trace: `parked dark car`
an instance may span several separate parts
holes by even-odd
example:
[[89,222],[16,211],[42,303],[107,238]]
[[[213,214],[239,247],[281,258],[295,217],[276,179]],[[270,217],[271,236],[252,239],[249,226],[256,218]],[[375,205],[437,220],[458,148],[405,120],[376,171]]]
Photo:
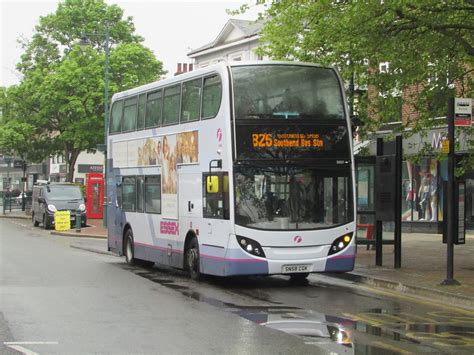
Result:
[[54,213],[57,211],[70,211],[71,224],[75,226],[76,220],[76,213],[79,209],[81,213],[81,226],[86,226],[87,222],[85,202],[80,189],[79,186],[68,183],[41,183],[33,187],[32,206],[32,221],[34,226],[38,226],[41,222],[43,224],[43,228],[48,229],[54,227]]

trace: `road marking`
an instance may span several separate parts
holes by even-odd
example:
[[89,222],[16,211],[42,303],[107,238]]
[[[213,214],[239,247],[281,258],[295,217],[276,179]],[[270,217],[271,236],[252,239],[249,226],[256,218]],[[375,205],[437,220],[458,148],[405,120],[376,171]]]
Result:
[[28,355],[38,355],[38,353],[31,351],[30,350],[18,345],[7,345],[8,347],[17,351],[23,354]]
[[20,341],[16,342],[4,342],[5,345],[58,345],[59,343],[55,341]]
[[51,341],[19,341],[17,342],[4,342],[3,344],[10,348],[15,350],[23,354],[28,355],[37,355],[39,354],[26,348],[21,345],[57,345],[58,343],[59,342]]

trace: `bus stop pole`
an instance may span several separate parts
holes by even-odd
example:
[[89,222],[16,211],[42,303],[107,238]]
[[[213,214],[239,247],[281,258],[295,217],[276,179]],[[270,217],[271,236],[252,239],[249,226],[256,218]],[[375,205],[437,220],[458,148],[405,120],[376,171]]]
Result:
[[447,220],[442,222],[446,224],[447,258],[447,270],[446,279],[440,284],[445,285],[459,285],[459,282],[454,279],[454,234],[453,236],[454,228],[454,219],[458,217],[454,213],[454,167],[454,160],[455,156],[454,152],[455,148],[454,135],[454,98],[450,98],[448,102],[448,114],[447,114],[449,149],[448,158],[448,170],[447,193],[447,199],[445,207],[447,210],[446,212]]
[[[383,260],[382,262],[383,256],[383,225],[382,221],[377,219],[377,215],[376,214],[375,229],[375,238],[376,260],[376,266],[382,266]],[[376,155],[379,156],[383,155],[383,138],[377,138],[377,146]],[[377,171],[376,169],[375,177],[377,180]]]
[[395,187],[394,206],[395,210],[394,217],[395,221],[394,236],[394,250],[395,254],[394,261],[394,268],[401,268],[401,245],[402,225],[401,206],[401,202],[402,170],[402,136],[400,135],[396,137],[396,144],[395,167]]

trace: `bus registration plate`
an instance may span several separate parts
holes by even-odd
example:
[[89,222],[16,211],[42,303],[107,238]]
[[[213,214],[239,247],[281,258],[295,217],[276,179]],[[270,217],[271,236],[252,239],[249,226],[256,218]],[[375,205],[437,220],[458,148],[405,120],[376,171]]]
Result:
[[283,265],[282,268],[282,273],[290,273],[305,272],[309,272],[310,270],[310,265],[302,264],[298,264],[294,265]]

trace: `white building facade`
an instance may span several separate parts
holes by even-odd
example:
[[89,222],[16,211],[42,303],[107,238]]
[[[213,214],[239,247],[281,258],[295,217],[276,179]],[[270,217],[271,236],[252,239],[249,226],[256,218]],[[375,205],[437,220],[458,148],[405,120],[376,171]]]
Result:
[[195,69],[205,67],[220,62],[255,60],[260,60],[269,59],[266,57],[258,56],[255,51],[259,44],[260,37],[259,33],[264,26],[264,20],[251,21],[243,20],[230,19],[221,31],[215,40],[207,44],[188,53],[187,56],[193,60]]

